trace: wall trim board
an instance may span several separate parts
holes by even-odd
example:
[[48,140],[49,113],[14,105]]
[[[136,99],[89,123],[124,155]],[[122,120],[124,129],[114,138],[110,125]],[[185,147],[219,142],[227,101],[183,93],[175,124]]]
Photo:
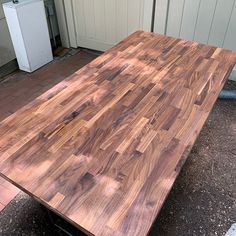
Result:
[[68,35],[71,48],[72,47],[77,48],[77,36],[75,24],[74,15],[73,4],[73,0],[64,0],[65,16],[66,16],[68,31]]
[[55,5],[57,18],[58,22],[59,29],[61,41],[63,47],[69,48],[70,46],[69,38],[68,29],[66,17],[64,4],[64,0],[57,0],[53,2],[55,3]]

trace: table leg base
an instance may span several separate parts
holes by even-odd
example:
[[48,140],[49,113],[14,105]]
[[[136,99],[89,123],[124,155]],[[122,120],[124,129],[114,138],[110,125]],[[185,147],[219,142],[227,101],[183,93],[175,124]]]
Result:
[[48,217],[49,219],[54,226],[61,231],[67,236],[86,236],[86,234],[85,234],[72,225],[68,222],[55,213],[48,209],[43,206],[42,207],[47,211]]

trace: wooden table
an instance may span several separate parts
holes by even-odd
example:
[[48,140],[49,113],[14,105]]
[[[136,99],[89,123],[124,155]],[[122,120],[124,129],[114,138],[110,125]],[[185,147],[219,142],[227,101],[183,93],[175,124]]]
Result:
[[130,236],[147,234],[186,159],[220,92],[236,61],[236,53],[218,48],[165,36],[138,31],[113,48],[6,119],[0,125],[0,171],[2,176],[88,234],[101,235],[119,235]]

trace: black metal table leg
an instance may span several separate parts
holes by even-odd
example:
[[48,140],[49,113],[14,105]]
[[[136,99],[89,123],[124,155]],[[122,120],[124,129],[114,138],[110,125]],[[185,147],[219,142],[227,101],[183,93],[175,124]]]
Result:
[[85,234],[75,227],[55,213],[43,206],[42,207],[47,211],[48,217],[49,219],[54,226],[64,234],[67,236],[86,236],[86,234]]

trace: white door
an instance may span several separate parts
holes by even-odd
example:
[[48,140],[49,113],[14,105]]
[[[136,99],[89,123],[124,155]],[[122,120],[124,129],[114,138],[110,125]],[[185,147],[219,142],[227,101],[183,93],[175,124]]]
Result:
[[103,51],[108,49],[138,29],[142,29],[147,31],[151,31],[153,0],[66,0],[65,2],[64,0],[68,27],[70,42],[71,46],[76,47],[83,47]]

